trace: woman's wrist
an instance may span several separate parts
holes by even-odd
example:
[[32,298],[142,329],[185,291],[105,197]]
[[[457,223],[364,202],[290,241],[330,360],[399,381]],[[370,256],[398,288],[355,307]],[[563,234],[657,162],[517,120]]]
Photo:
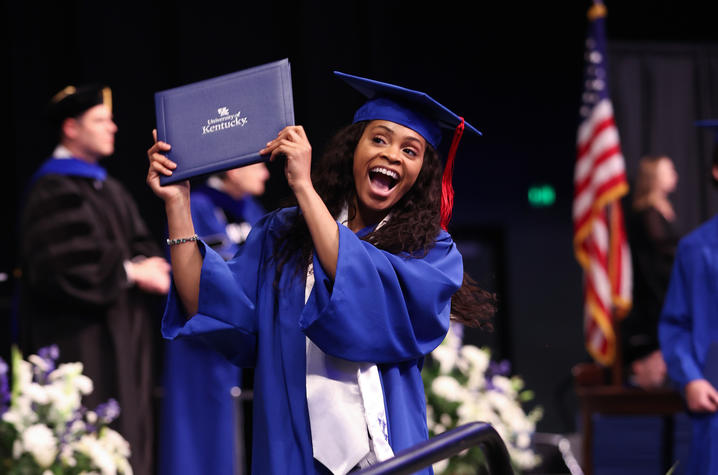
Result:
[[192,218],[189,196],[179,195],[165,201],[165,209],[167,218],[169,238],[178,238],[191,236],[195,234]]
[[175,214],[179,212],[179,213],[186,214],[190,209],[190,201],[189,194],[180,193],[169,197],[165,199],[165,209],[168,215],[171,213]]
[[311,180],[309,180],[293,185],[292,190],[295,196],[300,204],[304,199],[312,198],[318,195],[315,189]]

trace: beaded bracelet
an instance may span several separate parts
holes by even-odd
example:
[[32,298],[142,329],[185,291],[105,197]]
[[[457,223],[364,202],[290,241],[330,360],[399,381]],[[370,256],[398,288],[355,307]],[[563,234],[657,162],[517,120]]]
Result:
[[166,241],[168,246],[169,245],[170,246],[187,242],[197,241],[199,239],[197,234],[192,235],[194,236],[183,238],[173,239],[169,239],[169,237]]

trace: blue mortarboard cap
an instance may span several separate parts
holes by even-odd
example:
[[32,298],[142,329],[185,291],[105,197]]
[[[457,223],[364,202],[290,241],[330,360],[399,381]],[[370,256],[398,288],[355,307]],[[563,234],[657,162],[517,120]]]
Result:
[[334,74],[365,96],[367,100],[355,113],[353,122],[376,120],[387,120],[407,127],[418,133],[437,150],[445,129],[452,132],[453,137],[446,159],[446,164],[442,178],[441,213],[441,227],[446,230],[452,214],[454,194],[452,183],[453,165],[458,145],[464,130],[468,130],[480,136],[481,132],[469,124],[464,119],[442,105],[425,93],[382,82],[334,71]]
[[354,122],[369,120],[388,120],[407,127],[417,132],[435,148],[438,147],[445,130],[455,131],[463,123],[464,130],[469,130],[478,135],[482,133],[466,122],[460,117],[425,93],[386,83],[335,71],[334,74],[358,91],[368,99],[366,103],[355,112]]

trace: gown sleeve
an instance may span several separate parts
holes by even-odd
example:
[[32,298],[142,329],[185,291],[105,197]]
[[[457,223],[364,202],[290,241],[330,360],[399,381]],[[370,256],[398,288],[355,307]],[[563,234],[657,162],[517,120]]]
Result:
[[41,295],[49,300],[91,308],[105,308],[113,304],[128,285],[123,263],[125,257],[122,244],[117,242],[125,237],[108,233],[107,228],[113,217],[108,214],[105,221],[100,221],[92,210],[88,193],[82,186],[82,181],[62,176],[49,175],[39,180],[29,195],[22,219],[23,237],[22,247],[24,279],[36,295]]
[[379,363],[392,363],[420,358],[434,349],[444,338],[448,330],[451,297],[461,285],[463,274],[462,257],[447,232],[441,231],[435,244],[425,257],[414,257],[386,252],[359,238],[345,226],[339,225],[339,251],[335,279],[333,283],[314,254],[315,285],[300,318],[300,327],[313,342],[326,353],[346,360]]
[[699,265],[695,263],[691,264],[687,258],[688,250],[683,246],[679,248],[659,322],[659,337],[661,349],[665,360],[669,376],[682,388],[690,381],[702,378],[702,373],[693,348],[694,306],[691,301],[693,291],[691,290],[689,274],[691,265]]
[[108,179],[108,186],[111,185],[112,195],[118,201],[117,208],[122,207],[124,217],[122,220],[127,229],[129,236],[129,251],[131,259],[137,256],[151,257],[155,256],[159,257],[163,256],[162,251],[143,218],[138,207],[136,202],[128,191],[116,180]]
[[202,241],[197,241],[204,259],[201,270],[198,312],[187,320],[187,315],[177,294],[174,283],[171,287],[162,322],[162,335],[169,339],[191,337],[197,337],[221,353],[236,365],[246,367],[254,365],[257,340],[257,326],[256,303],[263,260],[263,251],[265,235],[264,226],[267,219],[263,219],[253,230],[235,257],[230,261],[226,261]]

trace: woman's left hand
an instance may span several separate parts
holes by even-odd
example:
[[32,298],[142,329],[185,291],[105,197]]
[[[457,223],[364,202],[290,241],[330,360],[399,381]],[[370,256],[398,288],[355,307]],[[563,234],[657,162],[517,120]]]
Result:
[[275,139],[267,143],[266,147],[259,152],[263,155],[271,154],[270,161],[276,160],[278,156],[286,156],[285,173],[289,186],[295,194],[303,188],[312,186],[311,177],[311,145],[302,126],[289,126],[281,130]]
[[320,262],[328,275],[333,279],[335,276],[338,256],[339,240],[339,233],[337,224],[319,195],[314,188],[311,179],[311,146],[302,126],[288,126],[278,133],[277,138],[269,142],[259,154],[271,154],[270,161],[282,155],[286,156],[285,173],[288,183],[294,194],[301,209]]

